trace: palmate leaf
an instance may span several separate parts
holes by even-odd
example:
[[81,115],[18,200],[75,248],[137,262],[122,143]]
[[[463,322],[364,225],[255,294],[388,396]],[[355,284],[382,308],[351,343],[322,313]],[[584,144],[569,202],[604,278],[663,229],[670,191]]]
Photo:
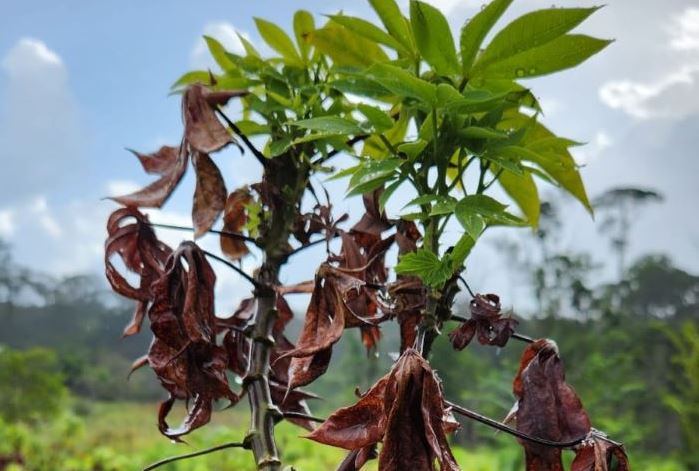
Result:
[[531,12],[520,17],[509,24],[499,32],[488,45],[475,64],[474,68],[481,69],[490,64],[501,61],[525,51],[539,47],[563,35],[578,25],[599,8],[553,8]]
[[[540,213],[540,201],[537,187],[530,172],[524,172],[520,175],[507,171],[502,171],[498,178],[498,182],[503,189],[512,199],[517,205],[526,217],[529,224],[533,227],[537,227]],[[495,168],[490,168],[496,172],[499,171]]]
[[223,45],[215,38],[205,35],[204,39],[211,55],[216,62],[223,71],[236,70],[237,68],[236,64],[232,61]]
[[413,37],[409,22],[402,14],[395,0],[369,0],[369,2],[379,17],[389,33],[409,51],[415,50]]
[[315,30],[309,37],[311,42],[318,50],[332,59],[335,66],[343,66],[366,67],[374,63],[387,61],[388,57],[381,47],[375,42],[358,35],[341,25],[330,20],[323,28]]
[[513,0],[495,0],[490,3],[468,22],[464,26],[461,32],[460,43],[462,67],[463,74],[467,75],[471,68],[483,41],[488,33]]
[[369,21],[359,18],[342,15],[330,15],[329,17],[335,22],[343,26],[349,30],[367,39],[399,51],[405,52],[406,50],[402,44],[396,39]]
[[273,23],[260,18],[255,18],[255,23],[261,36],[270,47],[277,52],[288,62],[292,64],[298,64],[302,62],[301,58],[292,41],[283,29]]
[[567,69],[578,65],[610,44],[613,41],[594,38],[584,35],[564,35],[539,47],[531,49],[495,62],[490,63],[484,66],[478,66],[473,72],[475,77],[501,78],[505,79],[528,78],[545,75]]
[[426,3],[416,0],[410,0],[410,19],[415,40],[418,49],[423,57],[438,74],[445,75],[457,74],[459,70],[459,64],[449,24],[443,14],[436,8]]
[[452,259],[448,257],[441,259],[434,253],[424,248],[421,248],[416,251],[408,253],[401,256],[399,262],[395,268],[396,273],[403,275],[414,275],[419,277],[427,286],[440,287],[453,275]]

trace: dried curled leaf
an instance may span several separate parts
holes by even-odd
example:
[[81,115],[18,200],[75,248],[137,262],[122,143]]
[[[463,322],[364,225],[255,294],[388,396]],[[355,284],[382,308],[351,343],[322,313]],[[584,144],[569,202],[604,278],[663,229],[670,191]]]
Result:
[[[205,424],[209,421],[214,401],[225,398],[235,404],[240,397],[230,389],[226,375],[228,361],[226,350],[216,344],[216,319],[214,315],[214,290],[215,276],[202,251],[192,242],[183,242],[177,250],[169,256],[164,274],[152,285],[153,303],[148,312],[154,337],[148,353],[148,361],[163,386],[170,394],[170,398],[162,404],[159,416],[159,428],[163,434],[172,439],[176,439]],[[178,428],[173,429],[168,426],[165,418],[176,399],[185,400],[191,404],[185,419]]]
[[[226,200],[223,219],[224,222],[223,231],[235,233],[240,233],[247,222],[246,205],[250,202],[252,198],[247,187],[243,187],[231,192]],[[220,238],[220,246],[223,253],[230,259],[234,261],[239,260],[249,252],[245,242],[222,234]]]
[[226,202],[226,197],[227,193],[224,181],[219,169],[208,154],[198,152],[194,154],[192,161],[196,172],[196,186],[193,201],[192,215],[194,230],[195,228],[194,237],[197,238],[206,233],[212,226],[223,210]]
[[493,345],[501,347],[505,346],[513,333],[518,321],[510,316],[502,317],[499,297],[495,294],[477,295],[470,301],[471,318],[449,334],[453,347],[457,350],[463,350],[477,334],[478,342],[484,345]]
[[[150,286],[164,271],[166,262],[172,251],[168,246],[158,240],[152,228],[148,223],[148,218],[133,207],[119,208],[111,214],[108,220],[107,229],[108,236],[105,245],[105,271],[107,279],[115,292],[134,300],[137,304],[132,320],[123,332],[123,336],[130,336],[139,332],[151,299]],[[113,264],[111,260],[114,255],[118,255],[122,260],[127,270],[137,274],[140,278],[138,287],[132,286]]]
[[432,471],[436,469],[435,461],[439,462],[439,470],[444,471],[454,471],[459,470],[446,439],[446,429],[451,429],[451,424],[444,422],[449,413],[444,408],[442,390],[439,381],[427,362],[414,349],[407,349],[388,374],[379,380],[355,405],[340,409],[333,414],[307,437],[318,442],[351,450],[363,449],[382,441],[383,446],[379,455],[379,468],[383,471],[401,471],[405,470]]
[[146,173],[159,175],[160,178],[142,189],[127,195],[111,197],[111,199],[125,206],[148,207],[160,208],[170,196],[185,174],[188,160],[188,155],[184,147],[163,146],[157,152],[150,154],[143,154],[132,151],[140,161]]
[[574,460],[571,465],[571,471],[629,471],[630,467],[626,453],[622,445],[608,440],[604,434],[593,429],[590,433],[589,437],[576,449],[576,455]]
[[182,112],[185,129],[185,138],[191,148],[199,152],[207,154],[217,151],[234,141],[230,133],[217,118],[214,111],[216,106],[221,106],[227,103],[230,98],[241,96],[249,93],[245,90],[235,90],[216,92],[212,92],[200,84],[192,84],[184,93],[182,101]]
[[[569,442],[585,436],[591,431],[590,420],[573,388],[566,383],[563,367],[556,344],[549,339],[540,339],[529,345],[523,354],[519,370],[513,384],[513,391],[517,400],[515,416],[518,430],[532,436],[558,442]],[[520,442],[525,450],[525,457],[528,470],[545,471],[562,470],[561,449],[542,445],[527,441]]]

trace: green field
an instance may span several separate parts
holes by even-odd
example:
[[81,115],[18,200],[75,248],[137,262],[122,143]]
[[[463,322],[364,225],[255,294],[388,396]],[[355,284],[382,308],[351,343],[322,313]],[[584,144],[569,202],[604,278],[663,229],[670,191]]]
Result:
[[[116,471],[137,470],[148,464],[170,456],[189,452],[240,439],[245,434],[246,416],[242,409],[238,411],[223,411],[216,414],[212,423],[188,437],[188,444],[174,444],[159,434],[155,425],[157,405],[153,404],[121,403],[82,403],[74,405],[75,412],[64,412],[59,418],[48,423],[40,422],[33,426],[0,424],[0,455],[7,456],[16,455],[25,464],[11,464],[4,469],[8,471]],[[296,440],[304,431],[290,424],[284,423],[279,426],[278,440],[285,464],[291,464],[299,471],[321,471],[333,470],[344,456],[345,451],[315,444],[308,440]],[[470,450],[455,448],[454,453],[463,471],[520,471],[523,467],[520,448],[508,437],[502,436],[497,440],[503,444],[501,448],[481,448]],[[163,471],[254,470],[250,453],[244,450],[234,448],[189,460],[162,466]],[[634,470],[673,471],[686,469],[671,460],[636,456],[632,455]],[[376,471],[375,461],[364,468],[368,471]]]

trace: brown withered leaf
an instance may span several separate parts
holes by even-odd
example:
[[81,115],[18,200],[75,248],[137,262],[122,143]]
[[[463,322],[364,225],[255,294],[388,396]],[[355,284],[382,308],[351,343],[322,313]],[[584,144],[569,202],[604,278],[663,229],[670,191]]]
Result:
[[125,206],[148,207],[160,208],[170,196],[185,174],[188,158],[186,150],[182,147],[163,146],[157,152],[150,154],[143,154],[132,151],[140,161],[146,173],[159,175],[160,178],[140,190],[127,195],[111,197],[111,199]]
[[219,169],[208,154],[198,152],[193,155],[192,161],[196,172],[196,186],[193,200],[192,217],[194,229],[194,237],[197,238],[205,234],[212,226],[223,210],[226,202],[226,197],[227,193],[224,181]]
[[[172,251],[168,246],[158,240],[152,228],[148,223],[148,218],[133,207],[119,208],[111,214],[108,220],[107,229],[108,234],[105,244],[105,271],[107,279],[115,292],[136,301],[136,307],[132,321],[124,328],[123,336],[129,336],[139,332],[151,299],[150,286],[164,271],[166,262]],[[127,270],[139,275],[139,287],[132,286],[113,264],[111,260],[114,255],[120,256]]]
[[[566,383],[563,367],[556,344],[549,339],[540,339],[529,345],[523,353],[519,371],[513,383],[513,391],[517,400],[515,416],[518,430],[532,436],[558,442],[568,442],[586,436],[591,429],[591,424],[579,398],[571,386]],[[527,470],[538,471],[558,471],[563,469],[560,449],[542,445],[527,441],[520,441],[525,450]]]
[[[246,205],[251,202],[252,197],[247,187],[242,187],[230,193],[226,201],[225,206],[223,219],[224,223],[223,230],[228,232],[239,233],[247,222]],[[220,246],[223,253],[230,259],[234,261],[239,260],[249,252],[245,242],[222,234],[220,238]]]
[[280,359],[291,357],[289,372],[290,379],[289,384],[290,389],[308,384],[326,371],[332,354],[332,346],[341,338],[347,319],[355,315],[350,312],[347,302],[352,294],[357,295],[364,283],[357,278],[350,276],[327,264],[322,264],[316,275],[315,285],[306,315],[303,328],[296,347],[280,356]]
[[184,93],[182,101],[182,112],[185,129],[185,139],[192,149],[205,154],[217,151],[234,141],[230,133],[215,116],[215,107],[223,105],[232,97],[243,96],[249,92],[242,90],[234,90],[218,92],[212,92],[200,84],[192,84]]
[[[214,400],[225,399],[235,404],[240,397],[230,389],[226,375],[228,361],[226,350],[216,344],[216,320],[213,309],[215,275],[204,254],[193,242],[186,241],[168,257],[164,273],[152,286],[153,303],[148,312],[154,338],[148,353],[148,361],[162,385],[171,395],[161,406],[159,417],[159,428],[164,435],[174,440],[209,422]],[[176,399],[187,401],[190,405],[183,423],[177,428],[170,428],[165,420],[169,411]]]
[[502,317],[499,297],[495,294],[477,295],[470,302],[471,317],[448,335],[455,350],[462,350],[468,345],[475,335],[481,345],[493,345],[501,347],[505,346],[513,333],[518,321],[510,316]]
[[[392,305],[388,312],[399,322],[401,342],[400,351],[402,352],[414,345],[417,327],[421,319],[422,312],[425,307],[427,298],[427,289],[419,277],[411,275],[398,275],[394,283],[389,284],[388,289],[389,297],[392,301]],[[416,225],[411,221],[399,220],[396,228],[395,241],[401,255],[417,250],[417,243],[422,237]]]
[[600,432],[593,430],[590,435],[576,450],[576,455],[571,465],[571,471],[629,471],[630,467],[626,453],[622,445],[609,440]]
[[382,378],[353,406],[340,409],[334,413],[307,437],[318,442],[351,450],[357,450],[368,447],[382,441],[383,446],[379,455],[379,468],[383,471],[402,471],[408,469],[418,471],[436,471],[435,461],[439,461],[439,470],[444,471],[460,470],[447,443],[445,427],[451,427],[443,421],[448,415],[444,408],[441,384],[428,364],[414,349],[407,349],[387,375]]
[[378,458],[378,454],[376,449],[376,445],[372,445],[363,448],[352,450],[348,454],[338,467],[336,471],[357,471],[361,469],[367,461]]
[[350,232],[354,234],[356,240],[360,246],[368,248],[375,244],[381,237],[382,233],[393,226],[388,220],[385,213],[379,209],[379,198],[383,192],[383,186],[371,192],[362,194],[365,212],[359,222],[352,227]]

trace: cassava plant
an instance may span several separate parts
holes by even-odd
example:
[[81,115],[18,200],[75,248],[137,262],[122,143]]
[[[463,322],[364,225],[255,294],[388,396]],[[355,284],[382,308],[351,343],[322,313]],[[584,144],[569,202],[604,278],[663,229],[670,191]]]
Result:
[[[445,16],[429,4],[413,0],[406,18],[393,0],[369,0],[382,24],[340,14],[329,16],[320,28],[305,10],[294,14],[293,38],[273,23],[255,19],[260,35],[275,54],[266,59],[242,36],[245,55],[231,53],[213,38],[205,38],[220,71],[193,71],[178,79],[173,88],[181,94],[184,129],[180,144],[137,156],[145,171],[159,177],[140,191],[113,199],[122,206],[109,217],[105,259],[107,276],[115,291],[136,301],[134,318],[123,334],[136,334],[147,316],[154,337],[148,352],[133,368],[150,365],[169,395],[157,414],[160,431],[174,441],[208,422],[216,400],[236,404],[246,395],[251,417],[248,434],[235,442],[151,465],[231,447],[250,449],[258,470],[283,469],[274,434],[275,424],[287,419],[311,431],[307,438],[350,451],[338,470],[355,470],[377,457],[380,470],[458,470],[446,437],[458,428],[454,412],[515,435],[525,450],[527,470],[562,470],[561,449],[575,449],[574,471],[628,469],[624,448],[593,428],[574,390],[565,383],[562,363],[553,340],[534,340],[515,332],[517,320],[501,313],[499,297],[471,293],[469,316],[454,312],[455,299],[471,249],[487,229],[494,226],[537,227],[539,211],[538,183],[553,183],[592,210],[570,148],[578,143],[555,134],[539,122],[539,101],[519,80],[544,75],[578,65],[610,42],[570,32],[597,8],[549,8],[521,16],[484,41],[512,0],[494,0],[463,26],[457,49]],[[451,320],[460,323],[447,337],[458,351],[474,340],[503,348],[512,337],[527,343],[513,385],[515,405],[503,424],[445,399],[440,381],[429,362],[431,347]],[[303,390],[330,367],[333,346],[348,329],[357,329],[367,350],[379,342],[382,322],[398,321],[401,334],[400,356],[390,371],[354,403],[322,419],[311,416],[305,401],[313,395]],[[194,238],[217,233],[223,256],[211,254],[190,240],[173,249],[160,241],[142,208],[160,208],[179,184],[191,160],[197,178],[192,213]],[[252,284],[252,291],[231,316],[217,317],[214,311],[214,273],[208,260],[222,261]],[[211,156],[232,143],[252,154],[262,168],[262,179],[228,193],[223,176]],[[366,212],[350,226],[347,215],[334,215],[329,194],[322,201],[311,177],[324,173],[349,180],[348,195],[362,195]],[[326,245],[327,258],[318,268],[314,280],[280,285],[279,272],[289,259],[318,244]],[[284,297],[291,293],[311,293],[303,328],[295,345],[284,334],[293,314]],[[187,415],[180,427],[170,427],[166,418],[176,400],[187,401]],[[251,277],[237,263],[250,252],[260,252],[262,262]],[[339,152],[353,157],[357,164],[337,172],[329,166]],[[399,256],[393,277],[386,266],[387,251],[395,245]],[[400,199],[413,209],[386,214]],[[224,106],[232,100],[239,104],[239,120]],[[138,285],[130,284],[122,269],[138,274]],[[232,375],[241,379],[241,388],[228,380]],[[222,214],[222,229],[211,229]],[[514,203],[515,213],[501,200]]]

